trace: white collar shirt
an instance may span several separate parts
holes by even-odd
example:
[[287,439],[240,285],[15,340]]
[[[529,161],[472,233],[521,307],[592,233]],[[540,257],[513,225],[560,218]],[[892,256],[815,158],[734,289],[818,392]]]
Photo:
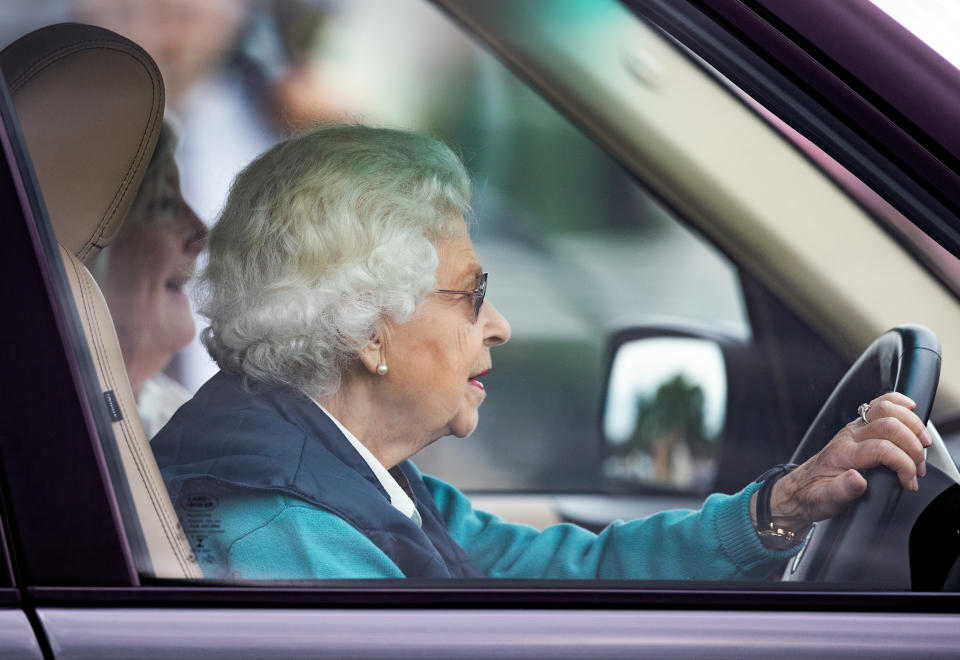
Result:
[[328,411],[317,402],[318,407],[333,421],[370,468],[388,495],[392,506],[404,515],[414,521],[418,526],[422,526],[422,519],[414,503],[396,480],[371,452],[345,427]]

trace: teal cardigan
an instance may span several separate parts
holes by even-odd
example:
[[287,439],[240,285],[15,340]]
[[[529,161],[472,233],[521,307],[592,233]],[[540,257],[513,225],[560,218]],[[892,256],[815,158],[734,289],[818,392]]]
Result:
[[507,522],[495,515],[474,509],[464,495],[446,482],[422,474],[408,461],[397,467],[425,521],[422,528],[395,509],[377,478],[335,425],[314,403],[301,394],[279,389],[251,392],[229,374],[215,375],[151,442],[167,487],[205,576],[218,579],[310,579],[469,576],[501,578],[695,579],[704,580],[760,579],[772,573],[797,550],[773,551],[762,546],[750,520],[748,500],[759,484],[751,484],[735,495],[712,494],[699,511],[672,510],[628,522],[614,522],[598,535],[571,524],[557,524],[543,530]]
[[[771,551],[761,545],[749,519],[748,501],[757,484],[752,484],[734,496],[713,494],[699,511],[672,510],[629,522],[614,522],[598,535],[571,524],[557,524],[540,531],[534,527],[506,522],[493,514],[473,509],[466,497],[450,485],[428,476],[423,477],[453,537],[487,576],[497,578],[697,579],[702,580],[762,579],[773,571],[796,551]],[[284,494],[249,493],[228,498],[220,504],[223,533],[206,554],[199,556],[207,578],[283,579],[370,578],[404,577],[402,571],[374,544],[342,518]]]

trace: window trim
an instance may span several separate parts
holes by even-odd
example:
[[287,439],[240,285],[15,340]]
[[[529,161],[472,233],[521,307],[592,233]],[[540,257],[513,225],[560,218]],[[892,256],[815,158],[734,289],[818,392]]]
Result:
[[[95,376],[52,229],[5,81],[0,75],[0,132],[5,168],[16,194],[5,199],[4,210],[9,226],[0,255],[10,272],[19,273],[17,285],[8,290],[7,304],[18,311],[18,322],[5,328],[6,339],[15,346],[45,346],[47,350],[26,352],[6,351],[0,359],[0,373],[24,375],[20,388],[9,388],[5,402],[8,426],[0,440],[4,494],[19,579],[22,584],[95,584],[128,585],[137,583],[127,532],[123,531],[118,496],[107,475],[112,457],[102,449],[100,438],[110,437],[108,414],[102,397],[89,398],[85,393],[98,391]],[[48,514],[70,510],[70,516]]]
[[[883,197],[914,224],[950,252],[960,258],[960,201],[950,198],[950,182],[957,182],[957,173],[933,156],[909,133],[848,85],[849,73],[843,78],[836,73],[843,70],[835,64],[830,68],[784,36],[777,28],[791,30],[780,21],[775,27],[763,19],[774,20],[762,4],[777,4],[752,0],[688,0],[679,3],[666,0],[621,0],[636,14],[702,58],[751,97],[813,143]],[[851,48],[869,45],[872,35],[866,26],[861,32],[851,35]],[[915,249],[912,254],[928,267],[930,260]],[[813,11],[807,23],[812,23],[821,15]],[[880,223],[890,232],[890,223]]]
[[624,608],[661,610],[710,608],[723,611],[740,610],[935,613],[960,613],[960,593],[923,592],[853,591],[817,589],[798,583],[758,582],[753,589],[743,589],[743,583],[717,582],[715,588],[689,587],[690,583],[677,581],[643,581],[644,587],[617,586],[610,581],[592,580],[491,580],[490,587],[478,587],[477,581],[452,579],[441,581],[408,579],[318,581],[301,587],[275,582],[265,582],[260,586],[227,586],[213,582],[200,586],[174,584],[159,586],[153,584],[134,587],[30,587],[30,600],[38,607],[64,607],[95,604],[99,606],[134,607],[185,605],[214,608],[266,605],[287,608],[330,608],[347,606],[389,608],[473,607],[490,608],[515,607],[543,609],[568,609],[574,607],[606,609]]
[[[56,416],[41,420],[21,414],[14,430],[34,434],[41,421],[51,436],[63,439],[75,453],[56,462],[53,476],[69,484],[78,472],[103,488],[57,492],[57,501],[67,501],[92,538],[106,537],[93,545],[106,551],[106,555],[88,564],[77,558],[77,546],[43,547],[41,533],[18,527],[25,556],[39,551],[45,563],[68,557],[77,573],[44,572],[38,559],[32,559],[27,574],[28,584],[121,584],[131,588],[81,588],[34,586],[28,590],[37,603],[118,602],[182,602],[193,597],[221,602],[271,602],[283,595],[308,594],[306,604],[331,604],[340,593],[348,604],[381,604],[392,601],[405,608],[423,598],[422,604],[482,603],[492,606],[521,602],[528,597],[530,605],[567,607],[572,604],[650,606],[698,607],[707,605],[732,608],[766,606],[783,601],[786,609],[831,601],[831,610],[847,601],[852,611],[870,607],[873,602],[865,593],[808,592],[792,593],[775,584],[775,593],[722,588],[715,590],[595,589],[593,580],[581,590],[540,582],[512,587],[473,590],[454,581],[441,588],[416,587],[405,581],[399,589],[382,583],[365,590],[355,582],[345,589],[340,582],[326,590],[253,589],[218,587],[139,587],[118,508],[118,498],[108,478],[108,460],[98,438],[110,438],[105,407],[91,404],[84,392],[97,392],[90,365],[85,363],[76,310],[56,303],[70,300],[51,231],[34,180],[21,150],[18,158],[25,189],[30,191],[31,211],[23,218],[30,233],[22,261],[40,270],[44,286],[30,289],[36,296],[24,295],[25,309],[44,317],[47,329],[59,333],[63,355],[35,381],[55,383],[45,394],[65,403]],[[931,611],[944,611],[944,601],[960,612],[960,599],[952,594],[879,594],[894,601],[903,597],[905,611],[917,611],[917,603],[930,603]],[[45,506],[28,507],[28,498],[36,497],[27,478],[19,477],[11,482],[17,520],[43,517]],[[4,87],[4,126],[15,126]],[[20,462],[5,460],[4,470],[10,474],[16,465],[26,465],[28,459],[19,457]],[[57,436],[64,429],[75,432]]]

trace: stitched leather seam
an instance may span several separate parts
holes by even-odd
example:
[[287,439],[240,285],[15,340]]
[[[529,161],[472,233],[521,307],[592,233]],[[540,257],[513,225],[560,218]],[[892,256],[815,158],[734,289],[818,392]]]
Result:
[[[172,530],[170,520],[160,502],[157,489],[149,471],[144,469],[145,464],[142,452],[136,441],[136,434],[129,426],[129,411],[123,408],[123,399],[118,397],[117,401],[123,417],[119,424],[123,433],[124,441],[133,458],[142,482],[146,485],[151,504],[161,523],[161,527],[168,542],[184,572],[190,574],[185,562],[189,563],[176,542],[176,533],[171,534]],[[94,347],[93,353],[101,372],[106,376],[108,385],[117,381],[112,371],[106,348],[104,344],[99,319],[92,311],[95,297],[90,287],[90,283],[80,270],[81,266],[71,260],[71,265],[77,275],[84,310]]]
[[[43,70],[52,64],[76,52],[101,48],[112,50],[128,55],[144,68],[151,83],[151,112],[141,137],[137,152],[123,179],[120,183],[110,204],[102,216],[92,235],[77,252],[76,256],[84,261],[102,237],[106,227],[110,225],[119,208],[120,200],[124,198],[134,178],[133,173],[139,171],[146,154],[146,146],[149,136],[159,132],[159,127],[156,123],[157,115],[163,112],[162,103],[157,102],[158,91],[162,89],[157,83],[160,78],[160,74],[149,55],[139,47],[131,48],[129,44],[124,44],[106,40],[88,39],[66,44],[30,66],[9,85],[12,96]],[[156,126],[155,130],[147,132],[149,126]]]
[[[90,336],[94,344],[94,353],[101,372],[106,376],[108,386],[117,381],[112,371],[106,348],[103,342],[102,333],[97,315],[92,312],[95,297],[91,289],[89,280],[80,273],[77,263],[72,263],[81,289],[81,297],[90,332]],[[118,397],[117,402],[121,409],[123,420],[118,424],[123,434],[125,443],[131,452],[142,482],[147,485],[148,495],[154,509],[161,521],[161,527],[180,561],[179,555],[167,529],[169,523],[157,506],[154,490],[154,486],[142,469],[142,458],[133,448],[134,442],[131,442],[131,431],[129,424],[128,410],[124,410],[122,398]]]

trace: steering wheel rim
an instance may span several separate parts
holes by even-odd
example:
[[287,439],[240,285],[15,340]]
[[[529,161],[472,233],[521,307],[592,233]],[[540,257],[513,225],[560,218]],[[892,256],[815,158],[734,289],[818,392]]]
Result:
[[[929,418],[938,385],[941,361],[940,342],[932,331],[920,325],[903,325],[886,332],[871,344],[844,376],[831,394],[797,447],[791,462],[801,464],[821,450],[836,432],[855,417],[858,405],[889,391],[901,392],[916,402],[915,412],[926,425]],[[782,577],[786,581],[821,581],[855,583],[875,580],[885,562],[877,542],[888,530],[899,502],[904,493],[895,474],[883,467],[864,472],[868,485],[865,494],[843,512],[830,519],[818,522],[808,536],[800,553],[788,565]],[[909,574],[902,587],[909,588]],[[919,479],[921,491],[925,480]]]

